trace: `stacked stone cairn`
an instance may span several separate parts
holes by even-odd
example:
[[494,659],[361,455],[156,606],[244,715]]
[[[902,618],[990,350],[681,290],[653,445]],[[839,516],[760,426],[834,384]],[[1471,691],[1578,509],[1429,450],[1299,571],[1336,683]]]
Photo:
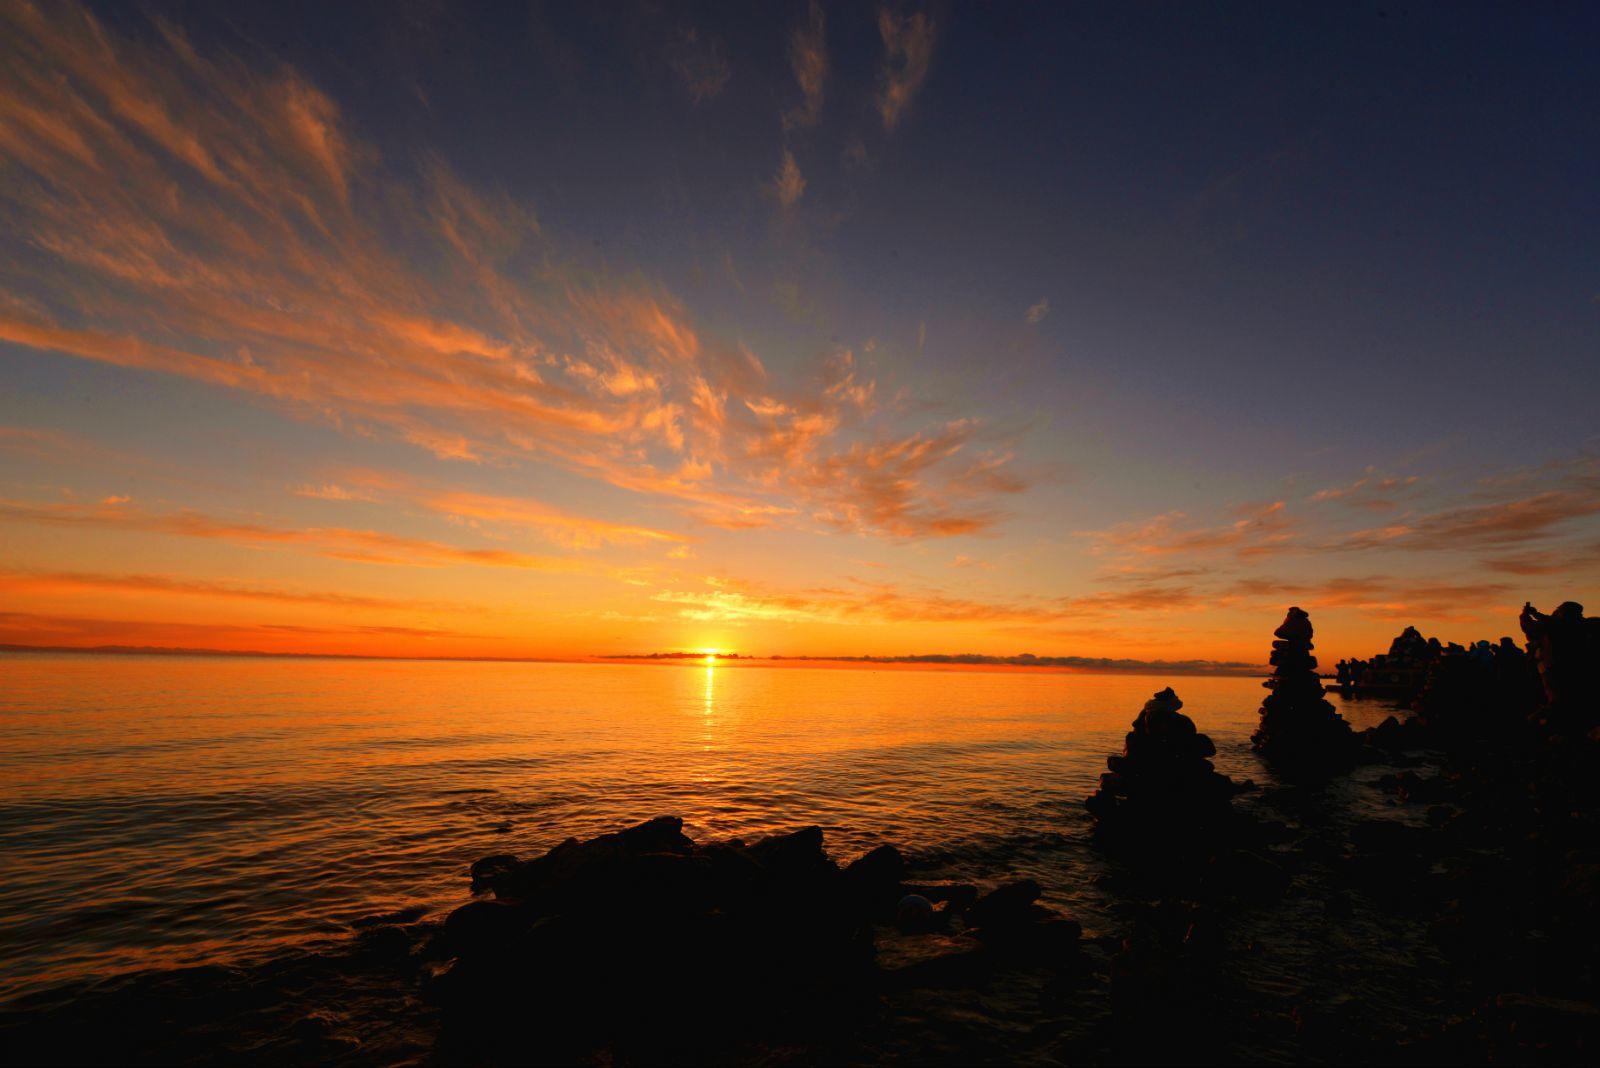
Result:
[[1325,691],[1316,672],[1317,660],[1312,654],[1313,627],[1306,611],[1291,606],[1283,623],[1276,629],[1270,661],[1275,672],[1263,685],[1273,692],[1263,701],[1260,724],[1252,736],[1253,747],[1282,768],[1330,769],[1348,765],[1355,758],[1357,740],[1349,725],[1324,696]]
[[1196,831],[1214,831],[1232,818],[1231,798],[1243,788],[1214,769],[1215,745],[1206,734],[1198,732],[1192,719],[1180,712],[1184,702],[1168,687],[1148,700],[1126,736],[1123,754],[1107,757],[1108,771],[1101,776],[1099,790],[1084,803],[1096,819],[1096,835],[1107,845],[1148,845],[1164,849],[1190,846],[1209,837]]

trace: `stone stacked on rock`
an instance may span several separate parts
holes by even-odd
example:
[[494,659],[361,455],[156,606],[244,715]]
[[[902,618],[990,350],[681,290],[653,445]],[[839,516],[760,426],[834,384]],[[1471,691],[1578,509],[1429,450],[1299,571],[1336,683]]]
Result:
[[1358,745],[1350,727],[1327,699],[1316,671],[1317,661],[1312,654],[1313,627],[1306,611],[1291,606],[1283,623],[1276,629],[1270,661],[1275,672],[1263,685],[1273,691],[1263,702],[1260,723],[1251,740],[1255,748],[1280,767],[1290,769],[1332,769],[1351,763]]
[[1180,710],[1184,704],[1170,687],[1148,700],[1126,736],[1123,754],[1107,757],[1108,771],[1101,776],[1099,790],[1084,802],[1096,819],[1096,833],[1101,839],[1129,843],[1140,842],[1164,846],[1195,841],[1195,831],[1218,827],[1231,817],[1231,798],[1243,788],[1214,769],[1215,744]]

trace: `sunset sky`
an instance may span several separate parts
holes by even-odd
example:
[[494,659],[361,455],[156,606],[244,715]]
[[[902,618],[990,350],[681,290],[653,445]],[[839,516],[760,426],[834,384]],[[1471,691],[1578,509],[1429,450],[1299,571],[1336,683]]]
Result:
[[1259,663],[1288,603],[1310,610],[1325,659],[1381,651],[1405,623],[1454,641],[1513,633],[1518,606],[1600,597],[1600,7],[1163,5],[583,4],[120,4],[0,3],[0,642],[418,655],[573,656],[711,648],[761,654],[1023,653]]

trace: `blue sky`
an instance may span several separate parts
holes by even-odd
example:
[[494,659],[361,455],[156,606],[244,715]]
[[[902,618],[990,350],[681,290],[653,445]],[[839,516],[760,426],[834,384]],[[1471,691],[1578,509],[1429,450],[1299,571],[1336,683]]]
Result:
[[[462,618],[494,617],[493,648],[571,653],[707,644],[797,653],[955,651],[1246,657],[1259,620],[1293,597],[1331,616],[1355,652],[1403,623],[1503,630],[1524,596],[1574,595],[1595,587],[1600,306],[1595,9],[1582,5],[445,5],[20,6],[9,18],[12,110],[0,118],[11,237],[0,243],[4,370],[0,478],[15,591],[34,599],[9,636],[228,633],[360,649],[381,636],[339,596],[385,590],[416,639],[460,653],[487,641]],[[288,530],[351,531],[573,559],[506,585],[478,563],[374,563],[226,531],[244,519]],[[201,561],[175,514],[214,519]],[[461,387],[448,403],[418,397],[424,381]],[[253,616],[302,603],[315,621]]]

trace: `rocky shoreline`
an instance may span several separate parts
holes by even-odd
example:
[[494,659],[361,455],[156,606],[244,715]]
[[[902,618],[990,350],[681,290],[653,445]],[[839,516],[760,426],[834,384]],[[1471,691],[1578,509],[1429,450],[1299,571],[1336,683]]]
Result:
[[[1274,640],[1275,674],[1255,742],[1274,780],[1261,789],[1215,770],[1216,746],[1167,688],[1146,702],[1086,807],[1093,822],[1094,873],[1116,918],[1091,925],[1061,911],[1034,878],[979,879],[887,844],[841,863],[816,826],[751,841],[694,842],[671,815],[531,856],[488,855],[470,867],[470,899],[444,916],[404,913],[364,918],[342,948],[286,956],[252,968],[200,968],[154,975],[107,990],[84,985],[11,1006],[0,1018],[8,1063],[499,1063],[1165,1062],[1592,1063],[1600,1037],[1593,947],[1600,943],[1600,762],[1590,620],[1533,615],[1524,678],[1513,662],[1440,662],[1412,715],[1357,734],[1339,718],[1314,678],[1309,618],[1293,609]],[[1492,701],[1463,702],[1497,677]]]

